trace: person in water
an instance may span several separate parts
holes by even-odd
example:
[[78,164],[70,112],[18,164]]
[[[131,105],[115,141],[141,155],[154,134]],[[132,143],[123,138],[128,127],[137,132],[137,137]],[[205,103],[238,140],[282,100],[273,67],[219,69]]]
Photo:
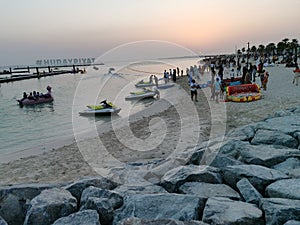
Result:
[[23,92],[23,98],[19,101],[25,101],[23,100],[27,99],[27,97],[28,97],[26,92]]
[[45,98],[51,98],[52,97],[51,90],[52,88],[50,86],[46,86],[48,87],[45,89],[47,89],[47,93],[42,96]]

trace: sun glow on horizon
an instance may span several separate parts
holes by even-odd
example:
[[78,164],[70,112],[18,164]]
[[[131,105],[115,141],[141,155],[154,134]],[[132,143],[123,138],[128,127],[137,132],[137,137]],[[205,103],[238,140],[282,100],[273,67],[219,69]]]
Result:
[[178,44],[197,52],[209,53],[224,52],[233,52],[235,46],[246,46],[247,42],[255,43],[275,42],[284,38],[300,38],[300,30],[293,28],[298,26],[300,1],[294,0],[283,1],[279,0],[255,0],[248,2],[237,0],[216,0],[212,1],[202,0],[169,0],[161,1],[133,0],[129,2],[120,0],[106,1],[91,0],[88,4],[82,0],[48,0],[38,1],[30,0],[16,3],[7,0],[3,0],[3,6],[6,10],[2,11],[0,23],[2,30],[0,38],[0,47],[1,53],[0,62],[5,64],[14,61],[25,61],[43,57],[85,55],[99,55],[112,48],[128,42],[146,40],[159,40],[171,42]]

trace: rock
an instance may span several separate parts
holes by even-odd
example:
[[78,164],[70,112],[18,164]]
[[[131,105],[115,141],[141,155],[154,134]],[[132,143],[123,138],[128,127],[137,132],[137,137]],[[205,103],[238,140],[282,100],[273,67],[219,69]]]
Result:
[[163,187],[156,185],[151,184],[147,185],[140,186],[136,185],[121,185],[116,188],[113,190],[123,196],[123,197],[128,194],[151,194],[164,193],[168,193]]
[[80,209],[80,210],[84,210],[89,209],[96,210],[100,218],[101,225],[108,225],[112,224],[113,219],[113,215],[114,211],[113,207],[110,201],[109,200],[105,198],[101,198],[89,197],[87,201],[85,203]]
[[260,199],[262,198],[262,196],[251,184],[247,178],[244,178],[240,180],[236,185],[241,194],[247,203],[249,203],[256,204],[258,207],[260,203]]
[[8,225],[6,221],[0,216],[0,225]]
[[189,159],[187,164],[189,164],[200,165],[202,158],[205,152],[205,148],[197,148],[191,155]]
[[270,197],[271,198],[280,198],[295,199],[300,200],[300,179],[283,179],[285,180],[280,180],[273,183],[269,185],[266,189],[266,195]]
[[130,195],[126,197],[124,204],[121,208],[115,211],[114,224],[126,218],[133,217],[137,217],[143,219],[163,219],[167,218],[172,219],[185,221],[186,220],[197,220],[201,219],[201,214],[204,208],[205,200],[195,196],[191,195],[185,195],[173,194],[167,193],[169,194],[160,194]]
[[195,181],[196,182],[217,183],[222,183],[222,178],[220,174],[220,170],[216,168],[208,166],[201,166],[189,165],[187,166],[181,166],[173,169],[168,172],[162,177],[161,184],[168,192],[177,192],[179,187],[186,182],[191,182]]
[[[186,160],[179,159],[175,158],[170,158],[168,159],[167,159],[163,162],[157,165],[156,164],[154,168],[150,168],[150,170],[145,174],[144,179],[152,183],[154,183],[158,184],[163,176],[164,176],[164,174],[173,169],[186,164]],[[132,186],[132,183],[131,184]]]
[[62,217],[67,216],[72,213],[76,211],[77,207],[77,200],[68,191],[63,189],[53,188],[54,189],[44,190],[37,196],[31,200],[29,208],[27,212],[25,220],[24,225],[46,225],[51,224],[59,218]]
[[257,129],[268,130],[273,131],[277,131],[281,132],[285,134],[292,135],[292,137],[295,132],[299,132],[300,128],[300,115],[298,114],[292,114],[294,115],[281,117],[270,118],[262,122],[257,123],[256,128]]
[[100,225],[98,213],[94,210],[83,210],[85,211],[81,211],[77,212],[65,217],[63,217],[57,220],[52,224],[55,225]]
[[239,194],[234,190],[228,186],[224,184],[214,184],[195,182],[188,182],[179,187],[179,192],[185,194],[194,195],[201,198],[220,197],[224,197],[236,200],[240,200],[241,198]]
[[238,165],[242,165],[245,163],[241,163],[243,162],[237,160],[230,156],[228,156],[224,154],[219,153],[215,158],[210,165],[210,166],[222,169],[223,168],[227,167],[226,166]]
[[116,209],[122,206],[123,204],[123,197],[116,192],[90,186],[83,191],[82,194],[80,202],[80,206],[82,206],[87,202],[90,197],[100,198],[104,198],[108,200],[111,204],[114,209]]
[[251,140],[251,144],[256,145],[263,144],[270,145],[274,145],[285,146],[290,148],[294,148],[294,149],[298,148],[299,143],[298,142],[295,138],[290,135],[283,133],[284,132],[265,130],[258,130],[255,135],[253,139]]
[[199,221],[182,221],[171,219],[143,219],[132,217],[131,218],[127,218],[119,222],[117,225],[156,225],[207,225],[209,224]]
[[271,167],[277,164],[282,162],[291,157],[300,157],[300,151],[296,149],[286,148],[274,148],[274,146],[270,145],[257,145],[243,144],[245,145],[240,145],[237,149],[239,152],[240,160],[248,164],[253,164],[260,165],[268,167]]
[[254,137],[255,133],[255,126],[253,125],[247,125],[245,126],[239,127],[231,131],[227,134],[227,137],[231,139],[243,141],[249,141]]
[[116,183],[103,177],[99,176],[100,177],[95,177],[85,178],[71,184],[65,187],[65,189],[69,191],[69,192],[77,199],[78,203],[81,197],[81,194],[84,189],[90,186],[98,187],[103,189],[107,189],[109,190],[113,189],[118,186]]
[[28,205],[33,198],[40,194],[42,190],[57,187],[60,185],[48,184],[21,184],[23,185],[5,186],[0,187],[0,214],[7,223],[11,225],[16,225],[23,224],[25,218]]
[[300,221],[292,220],[290,220],[288,221],[283,225],[300,225]]
[[297,158],[289,158],[287,159],[283,162],[273,166],[272,168],[280,171],[288,175],[292,175],[291,174],[294,169],[299,169],[300,167],[300,160]]
[[276,170],[270,169],[269,168],[257,165],[238,165],[236,166],[229,166],[225,168],[224,167],[223,176],[224,180],[233,188],[235,189],[236,187],[236,183],[243,178],[247,178],[252,185],[261,193],[265,193],[264,192],[265,187],[275,181],[288,178],[285,174],[281,172]]
[[276,225],[283,224],[288,221],[291,220],[300,220],[300,200],[283,199],[279,198],[263,198],[261,201],[262,205],[261,206],[265,214],[265,217],[266,225]]
[[234,201],[227,198],[223,198],[219,197],[218,198],[214,197],[215,198],[209,198],[206,203],[203,213],[202,221],[209,224],[228,225],[242,224],[245,225],[263,225],[264,223],[262,217],[262,211],[253,205],[251,204],[239,201]]

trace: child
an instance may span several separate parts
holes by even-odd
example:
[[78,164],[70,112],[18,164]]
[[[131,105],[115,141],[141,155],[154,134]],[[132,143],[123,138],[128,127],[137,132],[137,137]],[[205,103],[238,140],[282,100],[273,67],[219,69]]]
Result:
[[198,102],[197,97],[197,88],[200,88],[198,84],[197,85],[194,79],[193,78],[191,83],[190,84],[191,94],[191,98],[192,102],[195,96],[195,101]]
[[269,74],[267,70],[266,73],[265,71],[263,78],[264,76],[262,83],[263,89],[266,91],[267,90],[267,86]]

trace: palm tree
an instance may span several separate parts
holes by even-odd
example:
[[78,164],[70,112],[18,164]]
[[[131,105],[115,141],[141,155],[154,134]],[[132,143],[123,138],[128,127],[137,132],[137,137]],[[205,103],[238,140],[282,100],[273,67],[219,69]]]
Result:
[[277,53],[278,55],[282,55],[284,53],[285,47],[285,43],[281,41],[282,42],[278,42],[277,45]]
[[261,44],[258,46],[258,51],[260,54],[262,56],[264,52],[265,48],[265,46]]
[[274,43],[270,43],[265,47],[267,48],[265,48],[268,54],[270,55],[272,52],[273,57],[275,54],[276,45]]
[[293,53],[294,50],[295,58],[294,60],[296,64],[297,62],[297,56],[298,52],[299,44],[297,39],[292,39],[292,40],[289,44],[290,48]]

